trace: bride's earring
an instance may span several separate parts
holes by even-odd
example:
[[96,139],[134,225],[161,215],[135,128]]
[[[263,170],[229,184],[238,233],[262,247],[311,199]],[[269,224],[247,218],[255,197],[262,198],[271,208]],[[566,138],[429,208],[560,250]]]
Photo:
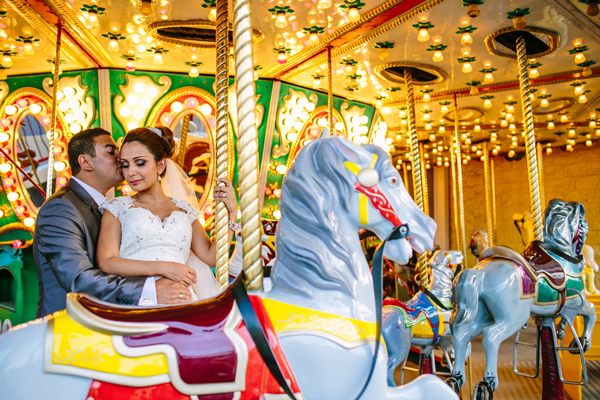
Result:
[[161,180],[161,176],[159,173],[158,179],[159,183]]

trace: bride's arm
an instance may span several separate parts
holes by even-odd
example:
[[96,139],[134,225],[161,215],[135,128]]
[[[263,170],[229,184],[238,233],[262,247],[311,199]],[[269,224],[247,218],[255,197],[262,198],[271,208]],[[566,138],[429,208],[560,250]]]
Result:
[[197,282],[195,271],[183,264],[171,262],[153,261],[142,261],[123,258],[119,257],[119,253],[121,238],[121,227],[119,219],[114,216],[110,211],[105,211],[102,217],[101,226],[97,247],[96,257],[98,266],[103,272],[118,275],[123,277],[138,276],[162,276],[171,280],[189,285],[193,284]]
[[[196,255],[199,258],[208,265],[214,267],[216,264],[216,243],[212,242],[197,219],[192,225],[193,231],[192,250]],[[228,243],[231,243],[233,232],[228,228]]]

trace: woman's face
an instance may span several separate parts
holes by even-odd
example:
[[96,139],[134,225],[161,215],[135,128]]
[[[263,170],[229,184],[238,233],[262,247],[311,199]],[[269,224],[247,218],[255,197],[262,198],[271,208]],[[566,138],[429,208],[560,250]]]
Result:
[[156,162],[153,156],[144,145],[136,141],[124,144],[121,149],[121,164],[124,177],[127,183],[134,191],[138,192],[146,190],[157,183],[159,174],[163,172],[165,167],[166,162],[164,159]]

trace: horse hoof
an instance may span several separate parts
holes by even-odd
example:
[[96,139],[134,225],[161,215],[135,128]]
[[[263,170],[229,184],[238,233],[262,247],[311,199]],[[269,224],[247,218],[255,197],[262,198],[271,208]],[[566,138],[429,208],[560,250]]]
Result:
[[[579,336],[579,340],[582,346],[584,352],[586,352],[588,350],[587,342],[584,338],[580,337]],[[575,339],[573,339],[570,344],[569,347],[578,349],[578,347],[577,343]],[[579,354],[579,352],[578,350],[574,350],[572,351],[568,351],[572,354]]]
[[493,389],[490,383],[486,381],[482,381],[474,386],[472,397],[471,400],[493,400]]
[[447,379],[446,378],[445,382],[448,386],[458,394],[459,394],[460,390],[460,386],[458,381],[455,377],[451,377]]

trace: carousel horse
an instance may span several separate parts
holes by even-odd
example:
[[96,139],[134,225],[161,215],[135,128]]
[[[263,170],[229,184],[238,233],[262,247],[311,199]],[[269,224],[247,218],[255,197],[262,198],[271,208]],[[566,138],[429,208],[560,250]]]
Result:
[[592,247],[587,244],[583,246],[583,253],[585,265],[583,277],[586,290],[586,294],[591,294],[595,295],[600,294],[596,287],[595,282],[595,273],[599,271],[599,267],[594,258],[594,251]]
[[384,151],[373,145],[359,146],[345,139],[334,137],[312,141],[305,146],[286,175],[280,206],[282,216],[277,231],[277,258],[271,273],[274,288],[268,293],[246,295],[238,279],[216,298],[191,304],[145,308],[109,304],[83,294],[68,294],[67,310],[15,328],[0,336],[0,384],[3,398],[47,398],[50,392],[65,400],[131,398],[195,399],[209,397],[214,400],[303,399],[457,399],[456,394],[442,381],[432,375],[421,377],[402,387],[388,387],[386,381],[387,356],[377,337],[381,306],[375,299],[380,299],[359,242],[358,229],[371,229],[386,241],[381,253],[391,260],[405,264],[414,251],[421,253],[432,248],[436,224],[418,208],[406,190],[397,171]]
[[532,241],[534,237],[534,230],[532,214],[527,211],[521,214],[517,213],[513,214],[513,220],[514,224],[518,231],[522,241],[523,245],[526,245]]
[[482,397],[489,396],[498,386],[497,359],[500,343],[516,333],[526,325],[530,315],[554,328],[554,319],[558,316],[563,316],[556,337],[563,337],[566,312],[583,316],[585,327],[581,338],[573,340],[581,354],[591,347],[592,332],[596,319],[594,305],[586,300],[581,276],[582,262],[581,252],[588,229],[583,205],[575,202],[569,203],[553,198],[545,212],[544,240],[532,242],[521,255],[511,249],[501,246],[490,247],[481,254],[480,261],[474,268],[462,271],[455,279],[453,290],[454,307],[450,321],[456,358],[454,374],[447,382],[458,391],[465,381],[465,352],[467,344],[474,338],[483,333],[483,345],[486,355],[486,368],[483,381],[476,386],[475,394],[479,389]]
[[[434,349],[438,346],[440,337],[450,335],[449,321],[452,310],[452,281],[456,273],[460,271],[464,258],[461,251],[447,251],[437,250],[428,261],[428,265],[431,275],[431,282],[429,290],[419,292],[409,301],[404,303],[394,299],[388,299],[384,301],[383,313],[382,332],[388,351],[388,385],[396,386],[393,375],[399,364],[407,358],[411,345],[421,347],[421,355],[427,357],[429,362]],[[422,373],[433,373],[432,368],[422,368]]]
[[469,246],[471,252],[478,260],[480,255],[485,249],[489,247],[488,236],[487,232],[483,229],[478,229],[471,234],[471,240]]

